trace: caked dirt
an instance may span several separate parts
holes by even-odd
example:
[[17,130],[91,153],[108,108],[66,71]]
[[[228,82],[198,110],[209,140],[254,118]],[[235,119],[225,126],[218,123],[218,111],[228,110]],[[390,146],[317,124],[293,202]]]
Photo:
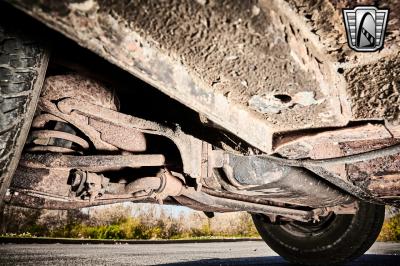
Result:
[[311,72],[296,61],[298,57],[292,53],[288,43],[292,30],[286,27],[275,12],[262,10],[257,1],[130,1],[98,1],[100,14],[107,13],[122,22],[128,23],[128,26],[174,58],[187,66],[191,73],[195,75],[211,89],[224,95],[232,102],[249,108],[279,128],[292,129],[302,125],[326,125],[332,122],[332,116],[325,100],[326,94],[322,92],[318,83]]

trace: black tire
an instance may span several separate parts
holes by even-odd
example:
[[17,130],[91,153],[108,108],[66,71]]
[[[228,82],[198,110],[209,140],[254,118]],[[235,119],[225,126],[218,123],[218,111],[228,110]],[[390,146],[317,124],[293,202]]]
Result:
[[48,56],[47,49],[38,41],[40,25],[34,23],[25,15],[4,3],[0,3],[0,212],[4,204],[4,198],[19,160],[33,117],[37,104],[46,71],[48,60]]
[[289,262],[306,265],[334,265],[341,264],[354,259],[362,255],[372,246],[380,232],[383,223],[385,211],[384,206],[360,202],[358,212],[353,215],[338,215],[332,214],[327,217],[317,224],[294,222],[287,223],[279,225],[268,223],[263,215],[253,214],[253,220],[258,231],[263,239],[272,249]]

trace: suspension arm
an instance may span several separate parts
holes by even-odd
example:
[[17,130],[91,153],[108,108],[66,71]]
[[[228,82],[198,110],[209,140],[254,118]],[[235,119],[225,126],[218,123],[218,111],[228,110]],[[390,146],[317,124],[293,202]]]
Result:
[[93,172],[100,172],[112,170],[118,170],[125,167],[138,168],[148,166],[161,166],[165,165],[165,160],[164,156],[160,154],[142,155],[106,155],[84,156],[78,156],[58,154],[54,153],[38,154],[28,154],[23,155],[20,162],[20,165],[32,168],[63,169],[80,169]]

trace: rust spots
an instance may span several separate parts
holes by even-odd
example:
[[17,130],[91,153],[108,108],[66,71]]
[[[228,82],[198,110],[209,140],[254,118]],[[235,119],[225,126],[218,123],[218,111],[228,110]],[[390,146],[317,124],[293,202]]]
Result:
[[390,174],[379,176],[371,176],[370,178],[370,182],[368,186],[368,189],[375,194],[379,195],[381,197],[389,197],[400,196],[400,173],[395,173],[397,174]]
[[125,127],[118,126],[108,123],[103,122],[95,119],[89,119],[89,125],[96,129],[101,134],[100,138],[104,141],[121,149],[132,152],[138,152],[146,150],[146,140],[144,134],[137,130]]
[[66,98],[72,98],[95,104],[113,110],[117,110],[119,104],[113,90],[108,88],[101,83],[97,81],[78,74],[71,74],[69,75],[60,75],[47,77],[41,95],[41,100],[56,101]]
[[[346,167],[348,178],[357,185],[360,186],[368,191],[373,195],[380,197],[395,197],[400,195],[400,155],[393,155],[375,159],[368,161],[355,163],[347,166]],[[346,155],[368,151],[390,146],[400,143],[400,139],[385,139],[381,140],[376,140],[342,143],[341,146],[342,150]]]
[[306,107],[323,102],[324,100],[317,101],[315,98],[315,93],[312,91],[304,91],[300,92],[297,92],[293,97],[287,94],[263,95],[255,95],[251,97],[248,103],[250,107],[260,113],[265,114],[271,113],[278,114],[288,109],[293,109],[297,105],[300,107]]

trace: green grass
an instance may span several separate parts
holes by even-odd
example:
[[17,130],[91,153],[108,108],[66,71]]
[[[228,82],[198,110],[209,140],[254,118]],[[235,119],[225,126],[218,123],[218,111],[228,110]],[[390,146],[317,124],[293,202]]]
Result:
[[223,238],[240,238],[259,237],[252,223],[250,215],[246,213],[240,213],[232,216],[218,216],[212,219],[206,218],[202,213],[192,213],[184,216],[174,217],[169,217],[166,213],[151,209],[144,210],[132,215],[130,210],[122,207],[118,208],[101,209],[98,213],[93,212],[91,216],[77,218],[81,213],[68,213],[63,220],[60,215],[56,213],[46,212],[36,215],[32,215],[32,210],[11,208],[10,217],[20,216],[22,219],[6,219],[11,222],[7,225],[6,234],[1,235],[4,237],[39,237],[62,238],[89,239],[111,239],[115,240],[130,239],[140,240],[155,239],[200,239]]
[[400,214],[397,214],[397,215],[386,220],[383,226],[377,241],[388,241],[399,242],[400,240]]
[[[127,240],[132,239],[136,240],[191,239],[195,240],[219,238],[260,238],[254,226],[250,215],[246,213],[216,215],[214,218],[210,219],[200,212],[193,212],[175,216],[171,216],[164,212],[162,208],[156,207],[148,207],[141,209],[122,206],[112,206],[108,208],[92,209],[90,215],[77,211],[68,211],[64,212],[36,210],[12,207],[7,210],[6,224],[1,225],[5,233],[0,237],[43,237],[54,238]],[[395,241],[400,242],[400,213],[386,220],[377,241]]]

